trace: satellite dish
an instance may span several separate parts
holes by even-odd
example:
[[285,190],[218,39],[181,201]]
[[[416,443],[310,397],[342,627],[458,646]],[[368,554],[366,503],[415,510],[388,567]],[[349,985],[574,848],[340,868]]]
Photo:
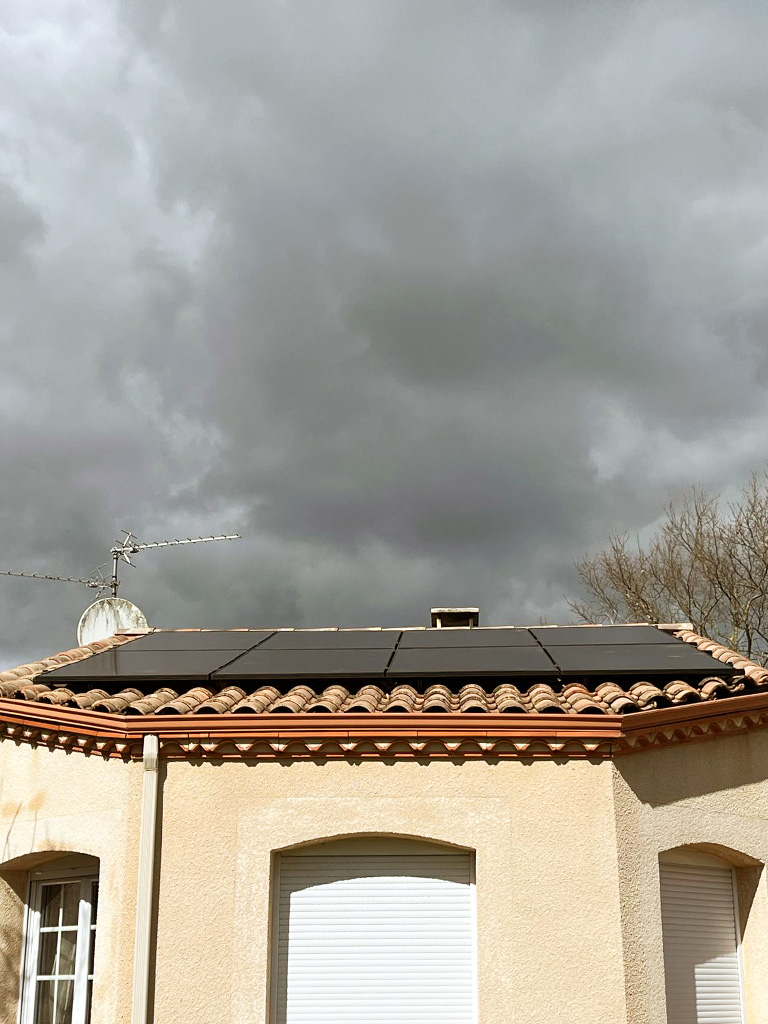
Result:
[[77,631],[78,644],[81,646],[110,637],[120,630],[148,628],[148,622],[143,612],[135,605],[126,599],[115,597],[104,597],[92,603],[83,613],[78,624]]

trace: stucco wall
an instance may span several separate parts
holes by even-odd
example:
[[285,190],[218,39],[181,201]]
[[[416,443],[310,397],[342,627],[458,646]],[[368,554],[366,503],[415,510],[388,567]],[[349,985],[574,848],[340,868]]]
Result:
[[664,1024],[666,1018],[658,874],[659,853],[679,847],[694,846],[722,856],[737,868],[742,921],[744,927],[743,950],[747,1024],[768,1024],[768,882],[760,865],[768,862],[768,731],[757,732],[705,742],[685,744],[619,758],[614,762],[617,835],[629,1018],[632,1024]]
[[[768,858],[768,731],[764,732],[642,753],[608,762],[428,762],[168,763],[162,767],[161,824],[154,1024],[266,1024],[270,907],[270,869],[274,851],[332,836],[371,833],[417,836],[477,851],[479,1024],[662,1024],[666,1020],[657,864],[661,851],[692,844],[722,853],[740,868],[748,1024],[768,1024],[768,887],[759,865]],[[0,1024],[16,1024],[21,923],[27,871],[44,853],[78,851],[100,858],[102,893],[97,938],[93,1024],[125,1024],[129,1021],[142,766],[6,742],[0,744]]]
[[130,1019],[130,996],[135,920],[135,893],[141,777],[141,766],[30,746],[6,740],[0,743],[0,999],[1,1024],[17,1024],[23,910],[30,867],[41,867],[46,855],[57,851],[85,853],[99,858],[101,895],[95,954],[95,982],[92,1024],[126,1024]]
[[332,835],[374,832],[418,836],[476,849],[478,928],[479,1019],[482,1024],[623,1024],[626,1020],[610,763],[507,762],[497,764],[444,762],[243,764],[239,763],[168,764],[163,796],[164,818],[159,907],[155,1021],[159,1024],[207,1024],[214,1019],[234,1024],[266,1024],[267,1000],[270,862],[274,850]]

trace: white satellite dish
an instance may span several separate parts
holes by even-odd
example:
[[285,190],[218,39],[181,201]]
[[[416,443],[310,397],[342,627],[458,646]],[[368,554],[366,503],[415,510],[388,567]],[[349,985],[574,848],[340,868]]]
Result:
[[110,637],[120,630],[148,628],[148,622],[143,612],[135,605],[126,599],[115,597],[104,597],[92,603],[82,614],[77,627],[77,639],[80,646]]

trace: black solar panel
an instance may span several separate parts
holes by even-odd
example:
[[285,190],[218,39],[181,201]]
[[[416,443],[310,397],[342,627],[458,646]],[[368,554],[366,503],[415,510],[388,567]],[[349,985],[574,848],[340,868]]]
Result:
[[422,630],[404,630],[399,645],[399,650],[415,648],[462,648],[475,649],[485,647],[538,647],[536,641],[527,628],[502,628],[475,627],[471,628],[445,628]]
[[234,651],[129,651],[122,648],[98,654],[81,662],[69,664],[45,674],[45,680],[56,678],[57,683],[81,681],[95,684],[99,679],[124,681],[137,680],[167,681],[206,680],[210,673],[238,654]]
[[603,676],[632,674],[641,678],[646,675],[663,673],[668,676],[705,675],[731,675],[735,672],[731,667],[682,642],[671,644],[639,644],[561,646],[547,648],[563,676],[576,675],[580,676],[599,675]]
[[531,627],[531,631],[542,645],[546,648],[557,646],[577,646],[638,644],[647,645],[672,643],[677,644],[683,643],[675,637],[653,626],[591,626],[574,626]]
[[344,630],[313,630],[303,631],[285,630],[277,632],[262,645],[264,649],[275,650],[331,650],[386,649],[392,652],[400,635],[400,630]]
[[451,648],[417,648],[403,649],[402,644],[396,652],[387,675],[388,679],[421,678],[453,676],[526,676],[535,675],[554,679],[557,671],[543,650],[538,646]]
[[132,640],[123,650],[127,653],[144,651],[245,651],[257,645],[273,634],[273,630],[234,631],[218,630],[204,630],[200,631],[162,631]]
[[391,649],[314,650],[271,650],[264,648],[258,648],[245,654],[213,675],[214,679],[224,681],[263,679],[309,679],[321,677],[354,678],[382,678],[391,654]]

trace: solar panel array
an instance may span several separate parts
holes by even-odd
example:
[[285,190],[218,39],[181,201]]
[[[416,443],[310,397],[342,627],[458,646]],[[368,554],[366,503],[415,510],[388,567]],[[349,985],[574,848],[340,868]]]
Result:
[[137,639],[125,645],[46,673],[69,683],[187,681],[212,681],[224,685],[246,681],[285,683],[299,680],[424,681],[497,677],[546,682],[627,676],[664,676],[676,678],[734,675],[734,669],[675,637],[652,626],[579,626],[575,627],[490,627],[431,629],[252,630],[160,631]]

